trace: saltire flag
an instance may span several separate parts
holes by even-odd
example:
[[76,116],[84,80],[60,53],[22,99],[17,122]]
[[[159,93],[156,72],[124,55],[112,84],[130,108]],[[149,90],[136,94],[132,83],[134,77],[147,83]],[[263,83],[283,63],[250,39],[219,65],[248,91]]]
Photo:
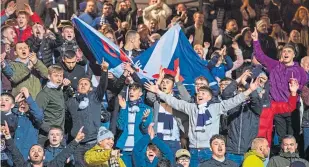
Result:
[[85,42],[99,63],[101,63],[103,58],[110,64],[111,71],[118,77],[122,74],[123,71],[120,65],[124,62],[131,62],[138,71],[138,74],[142,79],[153,80],[158,74],[162,66],[164,68],[166,73],[174,73],[179,66],[181,75],[185,84],[193,84],[195,79],[200,76],[205,76],[208,80],[211,87],[217,90],[217,82],[205,65],[204,66],[202,61],[193,49],[187,38],[178,24],[170,28],[160,39],[160,40],[140,55],[131,60],[118,46],[92,27],[75,16],[72,20],[75,26],[80,32]]

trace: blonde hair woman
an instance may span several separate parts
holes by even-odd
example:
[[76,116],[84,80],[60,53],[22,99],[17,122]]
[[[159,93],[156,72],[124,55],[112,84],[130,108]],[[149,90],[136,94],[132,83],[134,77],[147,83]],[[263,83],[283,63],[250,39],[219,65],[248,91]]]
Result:
[[306,7],[300,6],[302,7],[299,7],[294,16],[293,20],[291,24],[292,25],[292,29],[296,30],[300,32],[300,42],[306,47],[308,47],[309,43],[308,26],[308,9]]

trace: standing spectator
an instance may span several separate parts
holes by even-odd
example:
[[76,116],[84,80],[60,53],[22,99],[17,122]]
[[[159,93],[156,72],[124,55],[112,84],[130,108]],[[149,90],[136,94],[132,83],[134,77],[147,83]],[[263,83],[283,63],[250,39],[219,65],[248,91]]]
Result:
[[[135,0],[128,0],[130,5],[129,7],[126,1],[119,2],[117,6],[117,0],[113,0],[113,6],[117,9],[115,9],[117,16],[120,20],[122,22],[128,22],[130,28],[132,27],[136,27],[136,21],[135,21],[137,13],[137,6],[135,2]],[[118,5],[118,9],[117,7]]]
[[[64,133],[60,126],[51,126],[50,130],[48,134],[49,145],[44,149],[45,153],[45,157],[44,161],[45,163],[48,162],[52,161],[65,147],[63,143],[62,142]],[[65,164],[68,164],[73,161],[73,156],[71,156],[71,157],[67,159],[66,163],[65,162],[62,166],[63,167],[65,166]]]
[[85,153],[85,157],[84,157],[87,164],[87,165],[92,166],[97,166],[101,165],[105,166],[115,166],[124,167],[126,166],[123,161],[120,157],[120,151],[116,149],[116,150],[113,149],[114,143],[114,137],[113,133],[104,127],[100,127],[99,130],[97,137],[97,144]]
[[148,28],[145,24],[140,24],[139,26],[138,24],[137,32],[139,33],[140,37],[141,44],[139,45],[141,45],[140,48],[145,50],[149,48],[150,46],[150,42],[149,35],[150,37],[150,32]]
[[52,24],[55,17],[58,17],[60,21],[61,20],[67,20],[67,12],[69,11],[66,11],[67,7],[67,0],[51,0],[53,1],[47,0],[40,0],[40,4],[39,5],[36,9],[36,13],[40,16],[41,19],[45,21],[44,23],[45,27],[51,27],[51,25],[53,26],[52,29],[56,25],[52,25]]
[[193,15],[188,9],[187,6],[183,3],[179,3],[176,7],[176,13],[173,14],[173,17],[178,16],[180,17],[180,21],[182,21],[185,27],[188,27],[194,24],[193,19],[192,21]]
[[166,22],[169,16],[170,17],[172,15],[172,11],[168,6],[166,3],[161,0],[149,0],[149,6],[144,9],[143,12],[144,24],[146,24],[149,28],[150,26],[150,20],[152,19],[156,19],[158,22],[158,29],[164,29],[167,27]]
[[307,56],[307,48],[301,43],[300,38],[300,34],[297,30],[293,30],[290,32],[289,41],[288,43],[294,46],[296,51],[295,58],[293,59],[299,63],[302,58],[306,56]]
[[[270,83],[270,94],[273,100],[277,102],[287,102],[289,98],[290,93],[289,91],[288,84],[281,84],[284,83],[289,83],[291,78],[292,78],[298,81],[300,91],[304,85],[307,81],[307,74],[296,62],[292,61],[296,54],[295,49],[292,45],[286,45],[283,49],[281,54],[282,60],[281,62],[272,59],[266,56],[262,50],[260,45],[257,31],[256,30],[252,35],[254,46],[254,50],[256,59],[262,64],[266,67],[269,73]],[[275,119],[275,123],[277,132],[280,138],[288,134],[293,134],[293,130],[291,126],[291,117],[289,113],[284,115],[277,115]]]
[[306,47],[308,47],[309,45],[309,40],[308,23],[309,23],[308,9],[302,6],[298,8],[293,19],[291,23],[291,29],[296,30],[299,32],[300,32],[300,42]]
[[47,139],[48,133],[50,129],[50,126],[55,125],[60,126],[63,130],[64,128],[65,112],[64,97],[63,92],[61,88],[61,85],[68,85],[69,81],[63,79],[63,69],[59,66],[55,65],[51,65],[48,69],[48,78],[49,80],[46,85],[39,93],[36,98],[36,102],[37,102],[40,108],[44,110],[44,119],[42,124],[40,128],[39,137],[39,144],[44,145]]
[[211,159],[200,164],[199,167],[238,167],[238,165],[232,161],[227,159],[225,156],[226,150],[226,141],[224,136],[222,135],[213,135],[210,140],[210,147],[213,153],[212,157]]
[[[303,89],[301,96],[304,104],[302,122],[302,126],[304,141],[304,148],[305,158],[309,159],[309,83],[307,83],[307,84]],[[305,57],[307,58],[308,68],[309,66],[309,57]],[[309,68],[308,69],[309,71]]]
[[140,48],[141,43],[140,39],[140,35],[135,31],[134,30],[130,30],[126,33],[125,40],[125,44],[123,48],[122,49],[130,58],[134,58],[142,53],[141,49]]
[[120,96],[118,98],[119,100],[119,104],[121,108],[119,115],[117,124],[117,128],[122,131],[117,142],[116,147],[122,150],[122,158],[125,163],[127,167],[132,167],[132,153],[133,148],[142,137],[143,133],[145,133],[145,129],[147,129],[152,120],[153,116],[152,110],[148,105],[144,104],[141,98],[143,94],[141,85],[138,83],[132,83],[129,88],[129,102],[126,102],[125,99]]
[[38,57],[44,64],[47,67],[51,66],[51,65],[56,63],[57,59],[54,55],[54,50],[63,44],[63,39],[59,32],[57,27],[57,23],[58,21],[56,17],[53,21],[54,33],[46,29],[41,25],[40,24],[36,24],[32,26],[33,35],[29,38],[27,39],[26,43],[30,46],[30,50],[38,55]]
[[29,24],[29,20],[30,21],[34,23],[37,23],[41,24],[42,22],[40,18],[36,13],[32,12],[31,7],[27,4],[25,4],[25,10],[20,10],[17,14],[17,27],[15,27],[15,30],[17,35],[15,41],[26,41],[32,34],[32,28]]
[[256,12],[257,16],[257,20],[260,20],[261,18],[266,16],[267,17],[270,19],[270,23],[272,24],[276,23],[274,22],[282,19],[281,18],[278,6],[274,4],[271,0],[262,0],[264,1],[263,4],[257,4],[255,7]]
[[61,33],[63,40],[64,40],[62,45],[58,48],[59,53],[60,52],[58,56],[54,56],[57,57],[61,57],[67,49],[68,50],[72,50],[76,52],[80,49],[76,41],[75,34],[73,26],[69,25],[62,27],[62,35]]
[[246,1],[248,0],[245,0],[244,2],[240,9],[240,10],[242,14],[243,22],[242,20],[243,27],[248,27],[253,28],[255,24],[256,14],[256,12],[253,6],[253,9],[250,5],[250,3],[245,2]]
[[307,167],[309,167],[309,162],[304,159],[300,158],[299,154],[297,151],[298,145],[294,136],[290,135],[288,135],[282,138],[281,149],[282,149],[279,154],[278,156],[275,156],[271,158],[267,166],[268,167],[278,167],[289,166],[292,162],[297,161],[303,162],[306,166]]
[[12,89],[13,87],[12,93],[15,97],[17,95],[22,87],[26,87],[29,91],[33,98],[36,98],[37,94],[40,92],[41,88],[41,84],[40,80],[41,78],[46,79],[47,77],[47,71],[48,73],[46,66],[37,58],[36,54],[32,53],[30,53],[30,50],[28,46],[25,42],[20,42],[16,44],[15,54],[16,52],[17,56],[17,59],[9,64],[12,69],[13,73],[11,76],[7,76],[12,83]]
[[283,47],[288,41],[288,34],[281,28],[283,28],[282,25],[283,27],[283,22],[279,20],[280,21],[275,21],[272,25],[272,31],[270,35],[274,40],[276,44],[276,47],[279,48]]
[[[134,146],[133,151],[133,157],[132,155],[133,161],[133,165],[134,163],[136,167],[142,167],[146,166],[148,167],[153,166],[153,167],[157,166],[158,162],[159,162],[159,158],[164,158],[170,161],[171,165],[174,161],[173,160],[173,155],[172,151],[168,145],[159,138],[159,137],[155,136],[155,132],[153,127],[155,123],[151,123],[148,127],[148,134],[144,135],[138,142],[138,144]],[[145,148],[147,148],[146,150],[145,152]]]
[[259,20],[256,24],[256,28],[258,32],[259,40],[260,43],[263,51],[265,53],[267,53],[267,56],[275,60],[279,60],[279,58],[277,56],[277,50],[275,42],[273,38],[268,35],[268,31],[267,22],[263,19],[264,20]]
[[286,6],[282,6],[280,10],[281,10],[281,14],[284,24],[284,30],[289,33],[292,29],[291,28],[291,23],[294,17],[297,10],[301,5],[301,0],[289,0],[288,4]]
[[218,49],[222,48],[224,45],[226,46],[228,50],[228,54],[231,55],[231,49],[230,47],[235,39],[234,39],[238,32],[238,27],[237,23],[235,19],[231,19],[227,21],[226,24],[225,30],[223,34],[219,36],[218,37],[215,42],[214,47]]
[[82,14],[80,14],[79,18],[88,24],[91,25],[95,17],[96,17],[95,10],[96,1],[94,0],[88,0],[86,3],[86,8]]
[[211,43],[211,32],[209,28],[205,26],[204,25],[204,14],[197,12],[193,14],[194,21],[194,25],[191,26],[186,28],[185,31],[185,33],[188,39],[191,36],[193,36],[193,41],[192,45],[194,46],[197,44],[203,45],[205,41],[206,42]]
[[189,167],[190,165],[190,161],[191,155],[189,151],[185,149],[181,149],[177,151],[175,155],[176,164],[180,166],[182,165],[184,167]]
[[270,151],[270,149],[267,140],[264,138],[258,138],[260,137],[256,138],[252,141],[251,150],[245,154],[245,157],[242,167],[264,167],[264,165],[263,163],[268,156]]
[[91,82],[89,78],[81,78],[78,83],[77,92],[78,94],[74,97],[70,98],[66,103],[66,109],[70,114],[72,118],[73,125],[71,131],[71,136],[75,137],[78,133],[78,129],[84,126],[83,130],[86,136],[81,142],[81,143],[78,147],[74,153],[75,162],[76,162],[75,166],[85,166],[84,155],[87,151],[95,145],[96,141],[96,137],[98,134],[99,129],[101,125],[101,103],[103,102],[103,98],[107,87],[108,63],[103,61],[101,65],[101,77],[97,88],[92,88]]
[[113,13],[113,5],[111,3],[107,2],[105,2],[103,6],[102,16],[100,16],[94,19],[93,24],[92,22],[91,26],[98,30],[100,29],[103,24],[109,24],[111,28],[115,31],[118,29],[117,23],[118,21],[116,17]]
[[15,129],[14,141],[17,147],[21,153],[25,161],[26,160],[28,159],[28,154],[30,149],[33,145],[38,144],[38,131],[41,124],[44,116],[42,111],[34,100],[31,96],[27,88],[23,87],[24,88],[21,88],[20,92],[16,97],[16,103],[18,103],[18,110],[17,112],[13,112],[17,117],[18,124],[16,130]]
[[153,33],[157,33],[162,36],[163,36],[163,35],[166,31],[162,29],[159,29],[158,24],[158,20],[154,19],[151,19],[149,25],[150,35],[155,34]]

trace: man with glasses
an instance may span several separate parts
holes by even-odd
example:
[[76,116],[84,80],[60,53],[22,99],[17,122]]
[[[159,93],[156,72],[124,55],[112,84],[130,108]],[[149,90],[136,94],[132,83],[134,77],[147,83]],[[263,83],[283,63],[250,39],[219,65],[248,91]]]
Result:
[[183,166],[184,167],[189,167],[190,163],[190,160],[191,156],[188,150],[184,149],[179,149],[176,153],[175,155],[176,161],[177,166],[179,164]]

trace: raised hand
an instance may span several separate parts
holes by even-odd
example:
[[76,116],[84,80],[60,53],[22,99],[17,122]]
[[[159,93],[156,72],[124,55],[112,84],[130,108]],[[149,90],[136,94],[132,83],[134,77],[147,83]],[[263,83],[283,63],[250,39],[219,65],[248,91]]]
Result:
[[241,84],[245,86],[247,84],[246,80],[249,79],[247,78],[252,76],[252,72],[249,70],[247,70],[242,74],[241,79]]
[[25,100],[24,94],[21,92],[15,97],[15,103],[18,103]]
[[123,109],[127,108],[126,107],[126,100],[120,95],[118,95],[118,99],[120,107]]
[[5,125],[3,126],[1,126],[1,131],[3,135],[4,133],[5,139],[7,139],[7,140],[11,138],[11,136],[10,132],[9,127],[6,121],[4,121]]
[[223,48],[219,51],[219,53],[221,56],[225,56],[226,54],[226,46],[224,44]]
[[239,48],[239,46],[237,42],[233,42],[232,47],[234,50],[238,50]]
[[24,6],[25,6],[25,10],[31,17],[33,14],[33,12],[30,6],[30,5],[25,3]]
[[159,91],[158,85],[154,85],[153,83],[145,83],[144,85],[147,90],[154,93],[158,93]]
[[55,32],[56,33],[60,32],[58,30],[57,24],[58,26],[58,17],[56,13],[52,24]]
[[108,72],[108,79],[112,79],[111,80],[115,79],[114,75],[110,72]]
[[103,59],[101,66],[102,71],[107,72],[108,70],[109,64],[105,61]]
[[193,35],[190,35],[189,39],[188,39],[190,44],[192,44],[192,43],[194,39]]
[[70,85],[71,83],[71,81],[69,79],[65,78],[63,80],[63,85],[66,86]]
[[210,47],[210,43],[208,42],[204,42],[204,48],[207,49]]
[[78,132],[75,138],[75,141],[78,143],[81,141],[85,138],[85,133],[84,135],[83,130],[84,126],[82,126]]
[[256,26],[255,29],[253,33],[252,32],[251,36],[253,40],[254,41],[258,41],[258,34]]
[[29,59],[33,64],[34,66],[36,64],[38,60],[36,54],[37,53],[32,52],[31,54],[30,52]]
[[5,10],[6,15],[9,16],[11,15],[16,11],[17,7],[16,3],[14,1],[10,1],[12,2],[9,2],[6,9]]
[[124,63],[123,64],[123,69],[126,70],[132,74],[133,72],[134,74],[134,69],[132,68],[131,63],[126,62]]
[[165,73],[162,67],[161,65],[159,73],[159,77],[156,82],[156,85],[160,85],[165,75]]
[[252,92],[256,90],[259,86],[259,79],[258,77],[255,81],[251,80],[250,87],[249,88]]
[[150,113],[150,109],[146,109],[143,113],[143,115],[142,120],[145,121],[148,117]]
[[118,150],[112,150],[111,153],[111,157],[114,157],[119,158],[120,156],[120,150],[116,149]]
[[29,90],[25,87],[23,87],[20,89],[20,93],[22,93],[26,99],[30,96]]
[[177,66],[175,78],[175,82],[179,82],[180,80],[180,68],[178,67]]
[[289,88],[291,92],[292,96],[296,96],[297,92],[298,88],[299,90],[299,85],[298,81],[294,78],[291,78],[289,84]]
[[3,52],[0,56],[1,69],[2,68],[6,67],[5,66],[5,62],[6,52]]
[[154,123],[151,123],[148,127],[148,133],[150,137],[151,141],[155,136],[155,134],[153,126],[154,126]]

